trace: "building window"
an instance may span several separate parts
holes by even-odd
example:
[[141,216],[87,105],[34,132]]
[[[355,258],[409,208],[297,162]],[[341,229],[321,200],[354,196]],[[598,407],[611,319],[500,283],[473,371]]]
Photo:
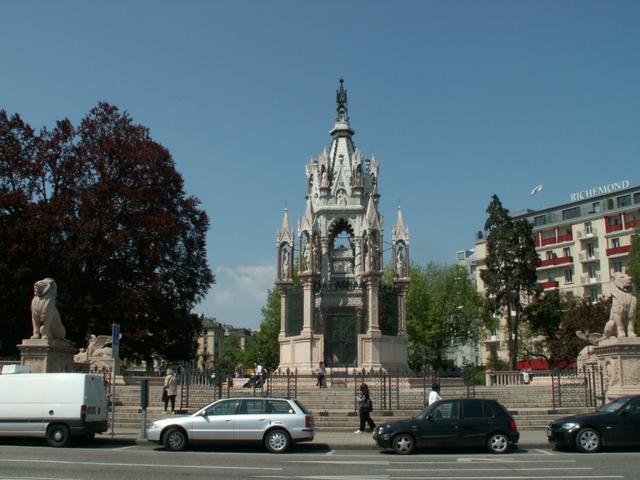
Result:
[[596,303],[598,299],[598,292],[596,288],[591,288],[589,292],[590,301],[593,303]]
[[593,243],[589,243],[588,245],[587,243],[587,253],[589,258],[593,258],[595,255],[594,245]]
[[567,269],[564,271],[565,283],[573,283],[573,270],[571,269]]
[[618,238],[614,238],[611,240],[612,244],[612,248],[619,248],[620,246],[620,239]]
[[592,212],[589,213],[600,213],[601,211],[601,203],[599,202],[594,202],[592,205]]
[[622,262],[620,261],[615,261],[613,264],[613,268],[614,272],[622,272]]
[[591,279],[595,279],[597,276],[597,269],[594,265],[590,265],[588,269],[589,277]]
[[636,193],[634,193],[634,203],[636,204],[640,204],[640,192]]
[[546,254],[546,258],[547,260],[551,260],[555,258],[557,258],[556,257],[553,251],[547,251]]
[[585,222],[584,227],[585,225],[585,234],[588,235],[593,234],[593,231],[592,222],[588,221],[590,222]]
[[548,272],[547,275],[547,281],[551,282],[554,281],[555,281],[555,277],[553,273],[552,272]]
[[538,226],[545,225],[546,223],[546,217],[545,215],[541,215],[541,216],[534,217],[534,226]]
[[580,207],[575,207],[562,211],[562,216],[563,220],[566,220],[574,218],[580,216]]
[[566,257],[570,257],[571,255],[570,247],[564,247],[563,250],[563,256]]
[[619,208],[626,207],[631,205],[631,195],[625,195],[623,196],[617,197],[616,202],[617,200],[617,207]]

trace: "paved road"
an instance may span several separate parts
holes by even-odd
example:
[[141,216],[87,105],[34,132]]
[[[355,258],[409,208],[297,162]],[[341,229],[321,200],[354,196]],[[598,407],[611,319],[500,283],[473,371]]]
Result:
[[64,449],[53,449],[38,441],[0,441],[0,480],[108,480],[196,479],[336,479],[428,479],[432,480],[501,479],[640,479],[640,451],[613,451],[589,455],[554,451],[547,448],[521,450],[505,455],[493,455],[478,451],[451,451],[425,452],[407,457],[373,450],[334,450],[321,444],[303,444],[295,446],[290,453],[279,455],[270,454],[258,447],[203,447],[184,452],[167,452],[150,443],[99,441],[91,445],[80,445]]

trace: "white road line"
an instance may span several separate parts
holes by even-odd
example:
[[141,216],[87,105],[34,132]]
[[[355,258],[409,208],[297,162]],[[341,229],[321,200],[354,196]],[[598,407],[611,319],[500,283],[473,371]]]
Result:
[[282,471],[284,468],[276,467],[252,467],[232,465],[226,466],[212,466],[161,464],[145,464],[127,463],[105,462],[85,462],[71,461],[49,460],[0,459],[0,462],[7,463],[22,463],[31,464],[36,463],[47,464],[70,465],[100,466],[117,467],[148,468],[157,467],[155,468],[178,469],[226,470],[232,469],[245,470],[255,470]]
[[331,450],[324,455],[328,456],[333,456],[335,454],[335,450]]
[[8,476],[0,475],[0,479],[11,480],[82,480],[80,479],[71,479],[65,476],[66,477],[24,477]]
[[377,465],[388,466],[391,464],[387,461],[377,461],[361,460],[363,461],[347,460],[343,461],[339,460],[307,460],[303,461],[299,460],[293,460],[291,461],[287,461],[287,463],[304,464],[325,464],[348,465]]
[[[454,477],[450,476],[442,477],[430,476],[414,477],[391,477],[392,480],[478,480],[482,479],[495,480],[541,480],[560,479],[558,480],[568,479],[585,480],[584,475],[572,476],[561,475],[559,476],[496,476],[494,475],[486,477],[470,476],[458,476]],[[589,475],[588,480],[603,479],[622,479],[626,477],[617,475],[609,475],[595,476]]]
[[[573,471],[580,470],[582,471],[587,470],[594,470],[590,467],[547,467],[513,468],[479,468],[475,467],[467,468],[435,468],[429,465],[429,471],[445,472],[466,471],[481,472],[485,471],[494,472],[498,472],[502,471],[511,472],[540,471],[565,471],[569,470]],[[387,468],[387,472],[415,472],[424,471],[424,468],[420,469]]]
[[548,450],[536,449],[535,451],[542,453],[546,455],[553,455],[551,456],[557,455],[553,452]]

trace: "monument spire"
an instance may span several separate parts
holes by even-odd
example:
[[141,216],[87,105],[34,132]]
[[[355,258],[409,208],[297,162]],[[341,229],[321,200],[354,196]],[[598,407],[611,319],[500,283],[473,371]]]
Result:
[[349,123],[347,93],[346,89],[344,87],[344,79],[340,77],[340,84],[339,88],[336,92],[336,100],[337,108],[336,123],[330,133],[334,138],[337,136],[347,136],[349,139],[355,132],[350,128]]

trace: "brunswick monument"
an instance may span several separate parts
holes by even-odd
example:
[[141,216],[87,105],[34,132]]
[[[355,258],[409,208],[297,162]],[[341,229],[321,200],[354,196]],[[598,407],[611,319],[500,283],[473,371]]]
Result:
[[380,166],[374,157],[366,158],[353,142],[354,130],[350,127],[347,105],[347,92],[341,79],[336,98],[337,116],[330,134],[332,138],[331,146],[306,165],[306,207],[294,237],[286,208],[277,237],[277,254],[276,283],[281,294],[280,369],[299,369],[306,372],[322,361],[329,367],[347,367],[392,371],[407,370],[406,295],[409,284],[409,233],[399,208],[390,243],[393,282],[383,283],[383,219],[378,209],[380,197],[378,189]]

